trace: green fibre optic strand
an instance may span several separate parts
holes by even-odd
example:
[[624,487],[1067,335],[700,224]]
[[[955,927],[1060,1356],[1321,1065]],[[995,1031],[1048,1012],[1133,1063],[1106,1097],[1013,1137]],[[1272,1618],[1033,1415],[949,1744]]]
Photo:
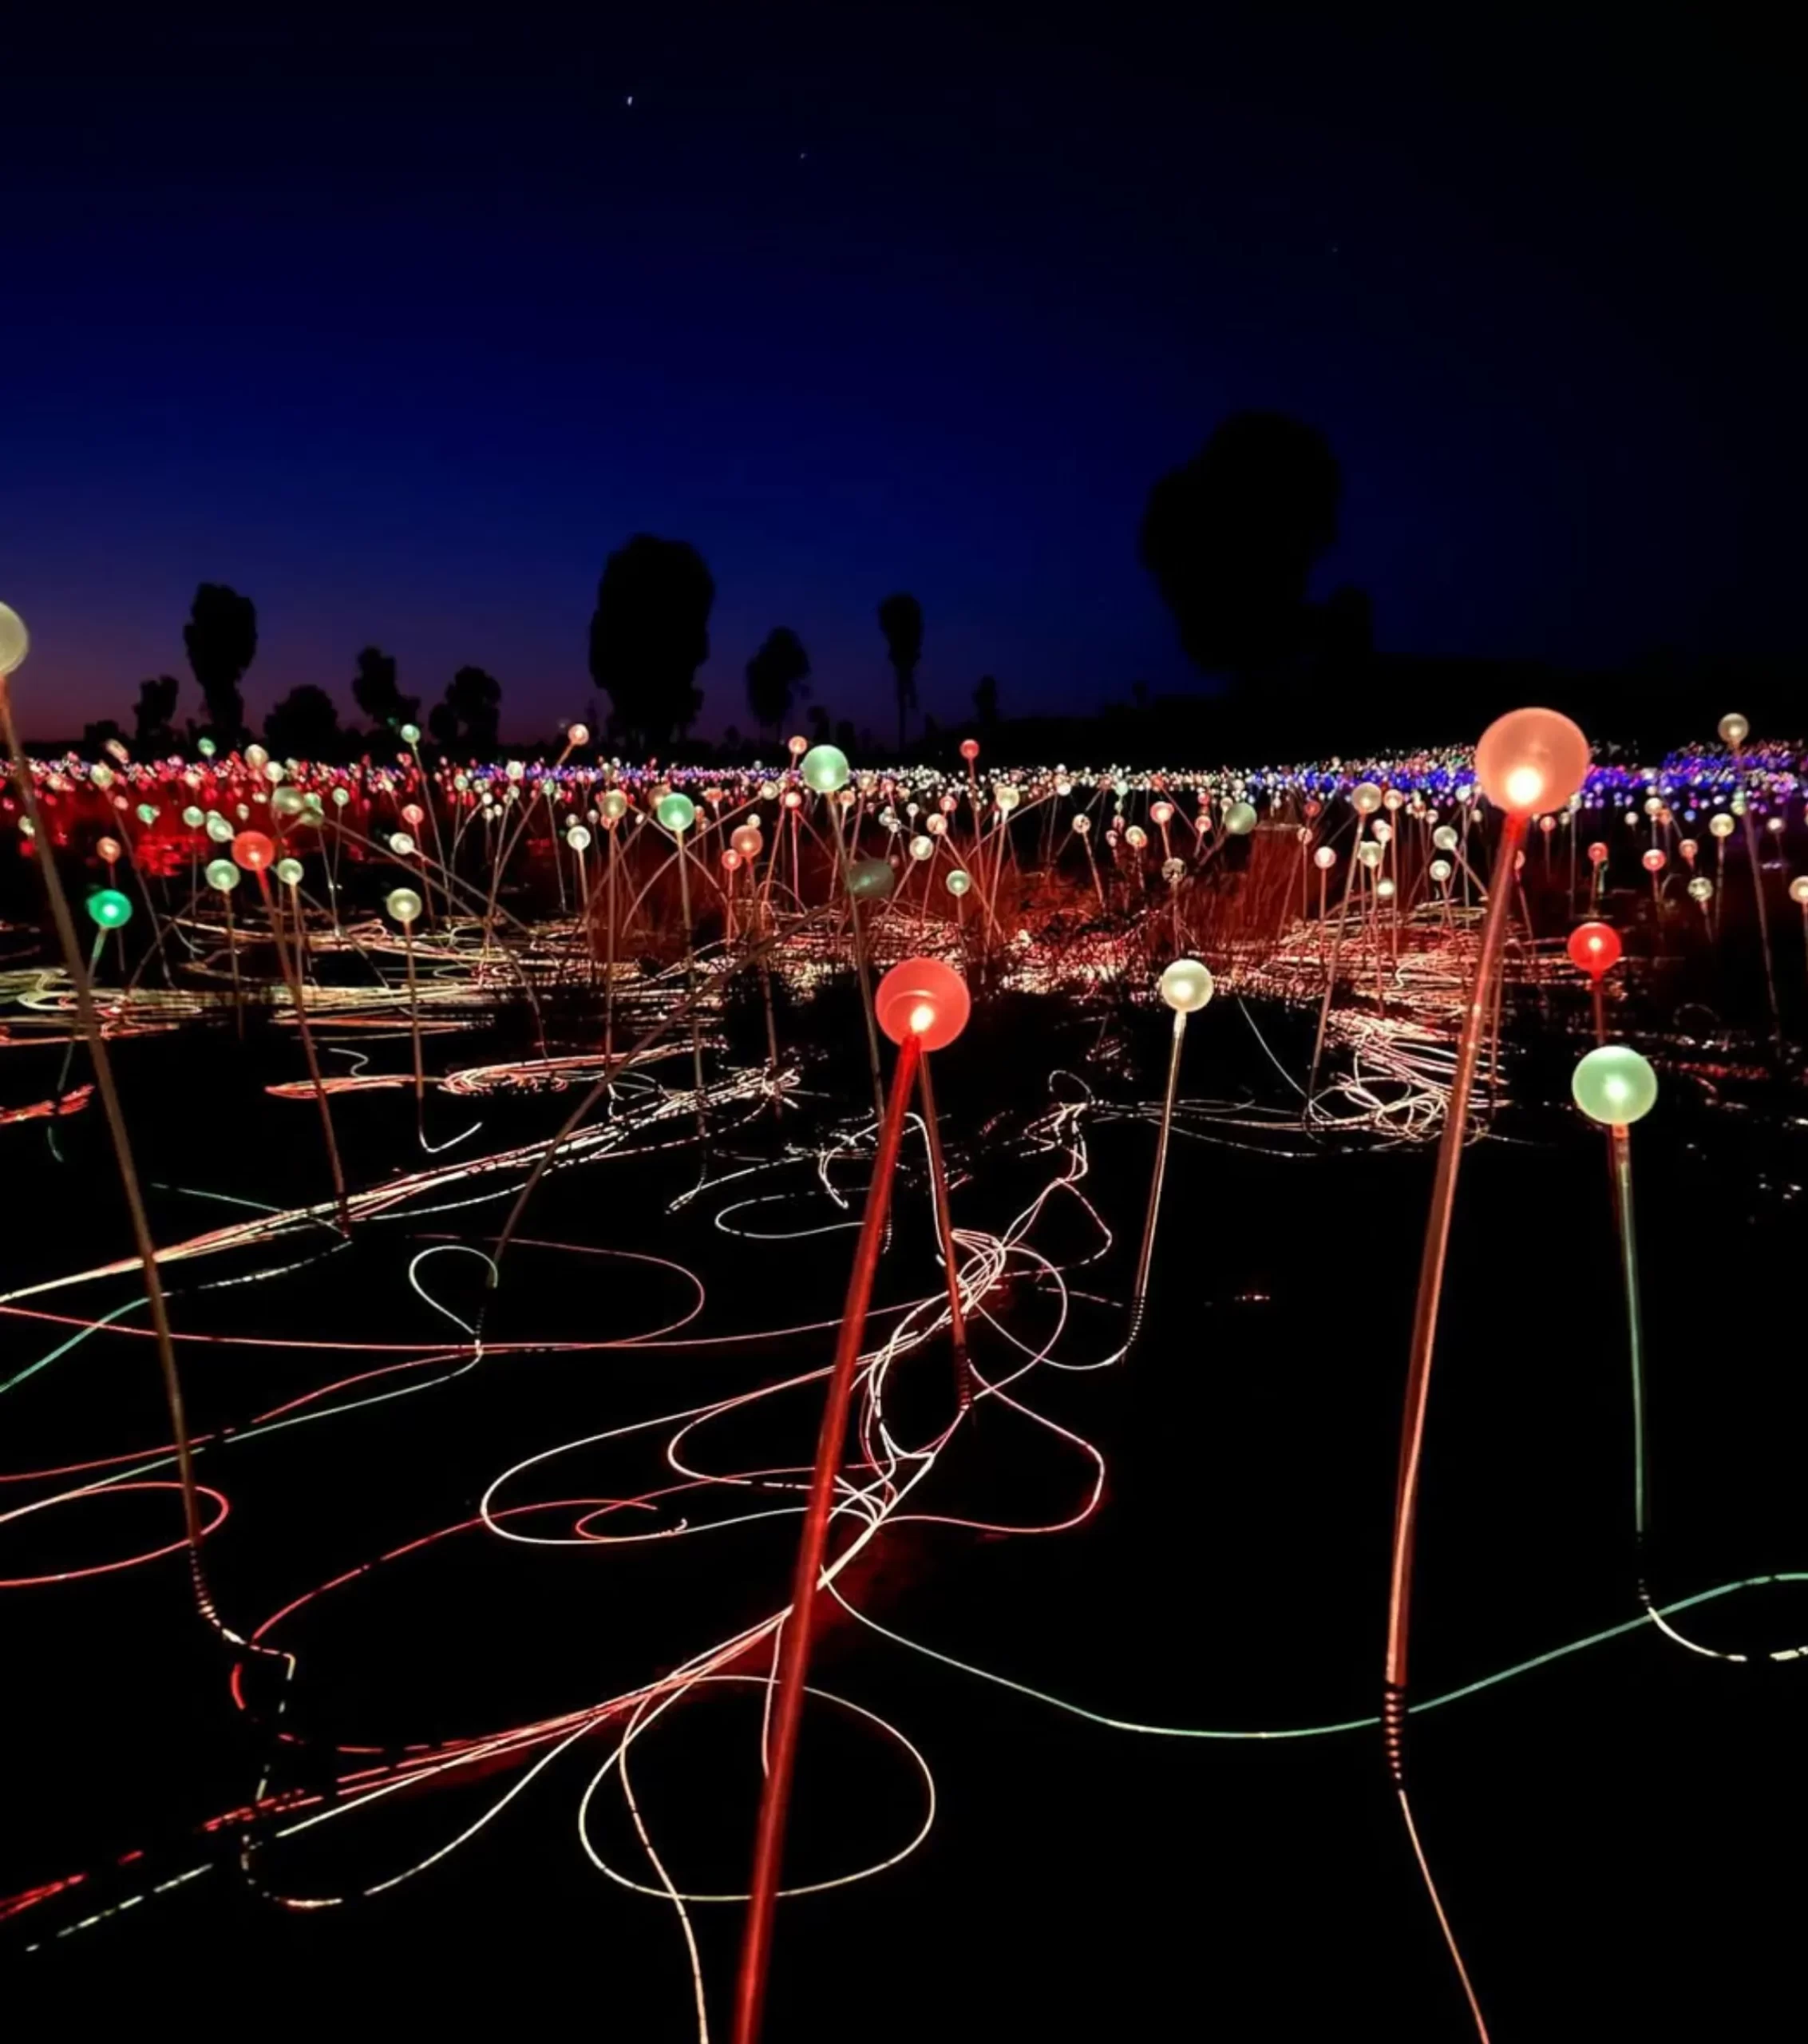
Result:
[[97,1320],[85,1325],[37,1361],[31,1363],[0,1384],[0,1395],[4,1395],[69,1352],[102,1329],[129,1312],[147,1303],[142,1294],[129,1299]]
[[[1230,1741],[1274,1741],[1316,1737],[1373,1729],[1382,1722],[1378,1714],[1318,1725],[1269,1730],[1229,1730],[1151,1725],[1114,1718],[1089,1709],[1004,1676],[975,1666],[892,1630],[849,1603],[835,1584],[827,1586],[851,1616],[883,1638],[961,1672],[1108,1729],[1154,1737]],[[1476,1694],[1515,1678],[1644,1628],[1652,1618],[1644,1614],[1409,1707],[1415,1715]],[[1731,1581],[1657,1608],[1658,1615],[1667,1615],[1727,1596],[1739,1590],[1772,1583],[1808,1582],[1808,1571],[1772,1573]]]

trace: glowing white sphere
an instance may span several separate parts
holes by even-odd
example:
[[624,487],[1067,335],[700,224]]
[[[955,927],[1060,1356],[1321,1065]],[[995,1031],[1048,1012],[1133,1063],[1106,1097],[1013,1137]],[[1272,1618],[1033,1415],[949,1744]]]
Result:
[[1391,878],[1383,877],[1376,882],[1375,893],[1377,900],[1383,902],[1391,901],[1395,897],[1396,884]]
[[1723,840],[1732,835],[1735,827],[1733,816],[1723,811],[1715,813],[1709,820],[1708,828],[1711,834],[1718,840]]
[[566,839],[568,846],[574,850],[580,853],[588,849],[591,842],[591,831],[584,824],[573,824],[566,832]]
[[1202,963],[1188,957],[1172,962],[1161,973],[1159,988],[1162,1000],[1177,1013],[1193,1013],[1202,1009],[1212,999],[1214,990],[1213,976]]
[[1648,1060],[1628,1046],[1616,1044],[1600,1046],[1581,1060],[1573,1075],[1572,1091],[1577,1106],[1591,1119],[1606,1127],[1625,1127],[1644,1116],[1656,1103],[1658,1088],[1656,1073]]
[[1808,874],[1794,877],[1790,883],[1789,893],[1790,899],[1808,909]]
[[386,907],[393,919],[406,926],[412,924],[421,914],[422,905],[421,896],[411,888],[398,887],[390,893],[386,900]]
[[30,636],[23,620],[10,606],[0,602],[0,675],[9,675],[16,671],[26,659],[30,648]]
[[1331,846],[1320,846],[1314,854],[1314,864],[1322,872],[1327,872],[1335,866],[1338,854]]
[[1434,882],[1441,885],[1447,883],[1452,877],[1453,869],[1448,860],[1439,858],[1431,862],[1428,869],[1430,875]]
[[1371,840],[1365,840],[1356,847],[1356,856],[1362,865],[1371,870],[1379,867],[1383,858],[1383,847]]
[[1432,836],[1433,845],[1439,850],[1447,852],[1456,850],[1458,842],[1458,834],[1456,829],[1448,825],[1442,825],[1434,829]]
[[932,858],[935,850],[934,839],[927,834],[920,834],[912,838],[909,842],[908,850],[912,859],[920,862]]
[[1379,786],[1369,781],[1357,784],[1351,792],[1350,798],[1353,807],[1363,816],[1372,815],[1382,807],[1383,798],[1383,792]]
[[574,747],[580,747],[588,744],[590,737],[589,727],[580,723],[576,723],[569,727],[567,734],[568,744]]
[[1711,898],[1714,891],[1713,881],[1703,875],[1689,880],[1687,890],[1690,898],[1703,904]]
[[1530,708],[1508,713],[1490,726],[1478,743],[1475,760],[1476,778],[1491,802],[1510,814],[1528,816],[1565,806],[1584,783],[1589,767],[1589,747],[1586,737],[1573,722],[1553,710]]
[[1748,720],[1742,714],[1733,712],[1723,716],[1718,725],[1719,735],[1729,747],[1740,747],[1749,735],[1750,729]]

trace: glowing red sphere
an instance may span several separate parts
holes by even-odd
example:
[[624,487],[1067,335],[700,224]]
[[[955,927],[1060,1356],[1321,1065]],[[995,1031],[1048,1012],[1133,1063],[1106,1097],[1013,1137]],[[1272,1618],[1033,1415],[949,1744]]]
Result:
[[1567,944],[1569,958],[1578,969],[1599,979],[1620,959],[1622,946],[1616,931],[1609,925],[1598,920],[1580,924],[1571,933]]
[[275,862],[275,849],[272,840],[263,833],[248,830],[239,832],[232,840],[231,849],[234,862],[243,869],[255,872],[267,869]]
[[940,1049],[958,1037],[968,1020],[971,1002],[965,980],[951,967],[940,960],[918,958],[904,961],[889,970],[880,982],[874,995],[875,1014],[880,1028],[894,1043],[900,1044],[914,1036],[925,1052]]

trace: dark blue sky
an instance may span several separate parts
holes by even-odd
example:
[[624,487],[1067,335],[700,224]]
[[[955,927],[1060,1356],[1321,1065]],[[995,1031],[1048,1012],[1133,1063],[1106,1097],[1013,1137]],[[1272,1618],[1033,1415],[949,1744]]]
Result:
[[747,723],[741,668],[773,624],[801,633],[831,711],[887,727],[879,597],[908,587],[927,614],[923,707],[951,719],[989,669],[1007,714],[1189,685],[1169,624],[1134,556],[1145,490],[1233,408],[1279,406],[1323,427],[1344,465],[1343,537],[1323,576],[1368,587],[1385,648],[1608,662],[1660,646],[1733,653],[1801,652],[1804,418],[1798,352],[1784,307],[1802,246],[1803,146],[1780,54],[1642,23],[1545,33],[1470,14],[1431,36],[1335,31],[1273,9],[1176,34],[1133,6],[1015,31],[928,7],[718,12],[671,6],[635,37],[609,22],[559,42],[451,30],[406,35],[205,32],[7,50],[0,587],[37,639],[19,692],[26,729],[53,736],[127,708],[140,678],[185,669],[180,630],[197,580],[228,580],[257,601],[263,644],[246,691],[254,714],[300,680],[347,688],[357,649],[374,641],[399,656],[404,687],[431,700],[465,660],[503,679],[505,730],[528,737],[588,705],[587,624],[604,555],[639,529],[693,541],[718,581],[703,727]]

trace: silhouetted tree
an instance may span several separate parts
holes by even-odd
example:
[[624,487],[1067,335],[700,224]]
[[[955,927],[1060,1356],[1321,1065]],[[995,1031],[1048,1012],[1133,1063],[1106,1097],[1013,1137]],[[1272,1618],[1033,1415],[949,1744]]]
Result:
[[116,719],[109,719],[88,723],[84,726],[82,747],[84,752],[98,755],[104,751],[109,742],[123,740],[122,729]]
[[923,614],[918,600],[908,592],[896,592],[884,600],[878,607],[878,621],[887,643],[888,658],[895,671],[898,710],[898,750],[901,759],[905,744],[907,711],[916,704],[915,673],[921,658],[924,630]]
[[795,631],[781,626],[772,629],[746,667],[746,697],[760,729],[777,734],[799,692],[806,695],[810,664],[807,654]]
[[829,743],[831,736],[831,719],[826,707],[820,703],[811,705],[807,714],[813,743],[819,745]]
[[998,685],[995,678],[988,674],[982,676],[975,687],[973,699],[977,721],[983,730],[989,730],[995,726],[997,720]]
[[595,684],[611,698],[614,727],[630,748],[648,751],[667,745],[675,731],[686,730],[702,707],[702,692],[694,685],[696,671],[710,655],[708,625],[716,585],[698,552],[688,544],[640,533],[609,556],[600,579],[589,636],[589,668]]
[[428,722],[434,739],[446,750],[461,747],[473,757],[493,761],[498,751],[500,685],[489,672],[474,665],[459,668],[449,683],[444,699],[431,711]]
[[146,759],[168,755],[179,743],[172,724],[180,687],[178,678],[167,675],[146,679],[140,683],[135,711],[134,751]]
[[342,739],[337,704],[325,690],[314,684],[299,684],[273,707],[266,720],[265,741],[270,751],[279,759],[313,761],[332,759],[338,753]]
[[391,732],[404,724],[417,722],[419,697],[402,695],[398,688],[397,660],[374,646],[360,651],[352,686],[354,697],[362,712]]
[[255,659],[258,644],[255,605],[228,586],[203,583],[198,587],[183,635],[191,668],[205,699],[209,731],[216,743],[229,747],[238,744],[244,735],[243,701],[239,685]]
[[1281,673],[1299,657],[1308,639],[1308,586],[1314,564],[1336,539],[1342,475],[1327,442],[1317,430],[1283,414],[1248,411],[1225,419],[1193,459],[1158,480],[1149,493],[1141,529],[1140,555],[1177,623],[1183,648],[1199,667],[1248,680]]
[[855,727],[850,719],[841,719],[835,726],[835,742],[838,748],[846,755],[852,757],[860,749],[857,744]]

